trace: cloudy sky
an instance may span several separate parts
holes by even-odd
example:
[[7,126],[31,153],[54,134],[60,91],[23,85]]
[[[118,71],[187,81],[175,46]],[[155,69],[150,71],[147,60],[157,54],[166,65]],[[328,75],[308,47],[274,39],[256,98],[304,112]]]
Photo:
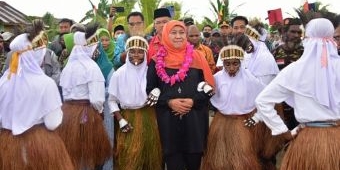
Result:
[[[4,0],[9,4],[20,11],[27,15],[42,16],[47,12],[52,13],[55,17],[60,18],[70,18],[76,21],[78,21],[82,18],[86,11],[92,9],[88,0],[31,0],[28,2],[33,4],[32,5],[28,5],[21,0]],[[293,9],[299,7],[303,2],[303,0],[268,0],[259,2],[254,0],[230,0],[230,11],[233,11],[239,15],[243,15],[249,17],[260,17],[263,21],[267,16],[267,11],[272,9],[281,8],[283,13],[283,17],[296,16],[296,15]],[[188,15],[192,15],[194,19],[198,20],[202,20],[203,16],[207,16],[213,19],[214,17],[213,13],[210,7],[209,0],[174,0],[182,3],[182,13],[187,13]],[[336,3],[336,0],[318,0],[324,5],[329,5],[328,9],[333,12],[340,13],[340,3]],[[92,0],[93,4],[98,4],[99,0]],[[309,0],[308,3],[315,2],[315,0]],[[214,2],[217,0],[211,0]],[[168,1],[164,0],[161,2]]]

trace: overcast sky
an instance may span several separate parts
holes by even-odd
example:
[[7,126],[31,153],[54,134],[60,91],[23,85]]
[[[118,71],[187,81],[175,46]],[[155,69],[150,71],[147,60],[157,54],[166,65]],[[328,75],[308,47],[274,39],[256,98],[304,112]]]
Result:
[[[82,18],[86,11],[90,10],[91,6],[88,0],[33,0],[27,1],[32,5],[28,5],[21,0],[4,0],[9,4],[20,11],[28,15],[39,16],[43,16],[47,12],[52,13],[55,17],[60,18],[69,18],[78,21]],[[230,11],[233,11],[239,15],[243,15],[249,17],[260,17],[265,23],[269,22],[264,20],[267,16],[267,11],[272,9],[281,8],[283,13],[283,17],[296,16],[296,14],[293,9],[297,8],[301,5],[303,0],[263,0],[259,1],[253,0],[230,0]],[[186,12],[187,14],[192,15],[194,19],[198,20],[202,20],[204,16],[209,16],[212,20],[214,17],[213,13],[210,7],[209,0],[174,0],[182,3],[182,13]],[[340,13],[340,3],[336,3],[336,0],[319,0],[324,5],[329,5],[328,9],[333,12]],[[91,0],[96,5],[98,4],[99,0]],[[309,0],[308,3],[315,2],[315,0]],[[214,2],[217,0],[211,0]],[[167,0],[163,0],[163,2]]]

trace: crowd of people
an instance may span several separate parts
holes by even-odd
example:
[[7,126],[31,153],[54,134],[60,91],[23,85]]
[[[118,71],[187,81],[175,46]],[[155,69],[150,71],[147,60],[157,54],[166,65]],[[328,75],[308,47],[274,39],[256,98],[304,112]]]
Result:
[[[201,31],[191,17],[174,21],[167,7],[154,10],[154,35],[146,35],[143,14],[139,12],[131,12],[127,17],[128,28],[119,25],[112,27],[112,19],[116,14],[115,8],[111,8],[108,27],[100,29],[97,23],[83,25],[66,18],[59,21],[59,33],[50,43],[42,20],[36,19],[19,36],[9,32],[0,33],[0,170],[66,170],[211,170],[234,169],[340,169],[340,137],[336,134],[340,129],[340,72],[336,70],[340,67],[340,17],[336,15],[317,15],[309,21],[292,18],[285,19],[277,35],[271,34],[259,20],[249,20],[243,16],[235,16],[229,21],[221,21],[216,28],[205,24]],[[281,150],[283,157],[277,156]]]

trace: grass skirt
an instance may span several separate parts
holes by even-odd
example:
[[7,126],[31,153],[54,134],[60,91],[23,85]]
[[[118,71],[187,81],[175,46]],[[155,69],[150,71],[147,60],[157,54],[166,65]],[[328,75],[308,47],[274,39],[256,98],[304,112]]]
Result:
[[256,148],[254,144],[254,129],[245,127],[243,121],[248,118],[250,114],[239,116],[229,116],[223,115],[219,112],[217,112],[211,124],[209,132],[207,150],[204,156],[201,168],[203,170],[253,170],[262,169],[256,153]]
[[104,126],[102,117],[98,113],[90,104],[88,101],[68,101],[63,104],[62,108],[64,115],[63,122],[58,131],[58,132],[65,143],[67,149],[76,168],[77,169],[94,169],[96,166],[105,164],[103,163],[110,158],[112,153],[112,148],[107,134]]
[[150,107],[144,107],[144,108],[133,110],[122,110],[122,114],[125,119],[133,126],[133,130],[127,133],[124,133],[120,131],[116,131],[116,153],[115,169],[122,170],[158,170],[162,169],[162,156],[161,147],[158,129],[154,108]]
[[302,170],[306,169],[315,170],[340,170],[340,127],[338,126],[336,127],[328,127],[324,128],[308,127],[301,129],[296,138],[292,140],[286,152],[282,161],[281,168],[283,170]]
[[49,131],[42,125],[37,125],[20,135],[13,136],[11,131],[3,129],[0,130],[0,170],[74,170],[72,162],[63,142],[60,138],[57,133],[53,131]]
[[256,147],[256,151],[261,162],[263,169],[264,170],[273,170],[277,169],[275,164],[276,162],[275,158],[277,153],[285,146],[286,142],[286,141],[282,135],[274,136],[272,136],[271,131],[263,122],[259,122],[254,128],[254,135],[255,141],[254,139],[254,144]]

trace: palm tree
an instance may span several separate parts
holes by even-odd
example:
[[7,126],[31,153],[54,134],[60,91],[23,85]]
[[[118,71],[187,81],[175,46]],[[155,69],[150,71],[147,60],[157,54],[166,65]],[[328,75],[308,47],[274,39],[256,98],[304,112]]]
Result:
[[237,8],[245,4],[246,3],[242,3],[238,5],[231,11],[230,12],[229,5],[229,0],[217,0],[214,2],[211,0],[210,1],[211,8],[216,17],[212,20],[211,18],[205,17],[204,18],[203,22],[204,24],[208,24],[214,27],[217,27],[219,22],[224,21],[229,21],[234,17],[238,15],[234,12]]
[[89,5],[91,9],[85,13],[85,15],[79,22],[79,23],[83,23],[85,21],[90,20],[90,22],[97,22],[102,26],[103,26],[107,24],[107,19],[110,11],[110,7],[107,0],[100,0],[100,2],[98,4],[98,8],[89,0]]
[[218,23],[221,21],[225,20],[229,21],[230,20],[229,9],[229,0],[217,0],[214,2],[211,0],[209,2],[211,6],[211,9],[215,15],[213,16],[216,16],[212,19],[207,17],[204,17],[202,24],[205,25],[207,24],[212,26],[213,27],[218,27]]

